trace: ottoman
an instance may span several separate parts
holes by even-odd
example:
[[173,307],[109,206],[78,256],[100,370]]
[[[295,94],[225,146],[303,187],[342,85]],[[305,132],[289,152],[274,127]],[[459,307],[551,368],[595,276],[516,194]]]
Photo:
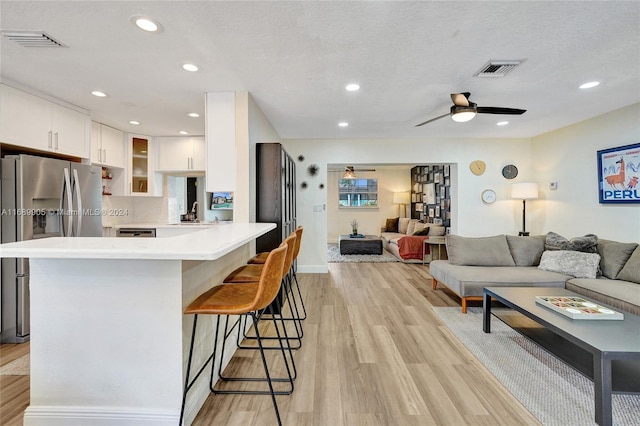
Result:
[[356,238],[352,238],[348,235],[339,235],[339,251],[341,255],[350,254],[358,254],[381,255],[383,250],[383,246],[381,238],[375,235],[365,235],[364,237]]

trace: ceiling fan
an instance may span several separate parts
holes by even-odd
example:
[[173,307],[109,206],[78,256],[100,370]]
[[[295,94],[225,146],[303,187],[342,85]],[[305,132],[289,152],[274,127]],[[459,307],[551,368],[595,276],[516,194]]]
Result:
[[449,113],[433,118],[418,124],[415,127],[421,126],[445,117],[450,116],[455,122],[465,122],[474,118],[477,113],[492,114],[519,115],[523,114],[527,110],[501,107],[487,107],[477,106],[477,104],[469,101],[470,93],[468,92],[462,92],[464,93],[451,94],[451,98],[454,104],[450,109]]
[[[343,179],[352,179],[356,178],[355,171],[362,172],[369,172],[373,171],[373,172],[377,171],[375,169],[371,169],[359,168],[357,169],[353,166],[345,166],[344,171]],[[342,172],[342,170],[329,170],[332,172]]]

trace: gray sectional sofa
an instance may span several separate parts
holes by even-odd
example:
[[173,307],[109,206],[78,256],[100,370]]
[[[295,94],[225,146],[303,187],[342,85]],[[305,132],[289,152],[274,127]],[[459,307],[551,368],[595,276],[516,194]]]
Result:
[[505,235],[477,238],[470,238],[453,235],[447,236],[447,246],[448,260],[435,260],[430,263],[433,289],[437,288],[438,283],[443,284],[462,298],[462,313],[467,311],[467,300],[482,300],[483,288],[491,286],[562,287],[625,311],[640,315],[640,246],[636,243],[627,243],[598,239],[593,235],[566,240],[554,233],[545,235],[522,237]]

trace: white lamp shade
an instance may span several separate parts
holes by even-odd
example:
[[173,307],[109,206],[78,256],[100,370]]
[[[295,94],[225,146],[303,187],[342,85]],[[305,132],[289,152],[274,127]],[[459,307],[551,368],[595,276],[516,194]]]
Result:
[[538,183],[514,183],[511,187],[511,197],[515,199],[534,199],[538,198]]
[[409,192],[397,192],[393,194],[393,204],[409,204],[410,202],[410,196]]

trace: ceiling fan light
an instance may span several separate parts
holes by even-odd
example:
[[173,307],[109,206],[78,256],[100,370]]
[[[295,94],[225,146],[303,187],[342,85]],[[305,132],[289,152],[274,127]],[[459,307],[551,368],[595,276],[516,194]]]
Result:
[[475,111],[471,110],[460,110],[456,111],[452,111],[451,117],[454,121],[459,122],[466,122],[471,120],[475,117],[476,113]]
[[347,168],[346,166],[345,172],[343,176],[343,179],[354,179],[356,178],[355,174],[354,169],[352,166],[348,166]]

